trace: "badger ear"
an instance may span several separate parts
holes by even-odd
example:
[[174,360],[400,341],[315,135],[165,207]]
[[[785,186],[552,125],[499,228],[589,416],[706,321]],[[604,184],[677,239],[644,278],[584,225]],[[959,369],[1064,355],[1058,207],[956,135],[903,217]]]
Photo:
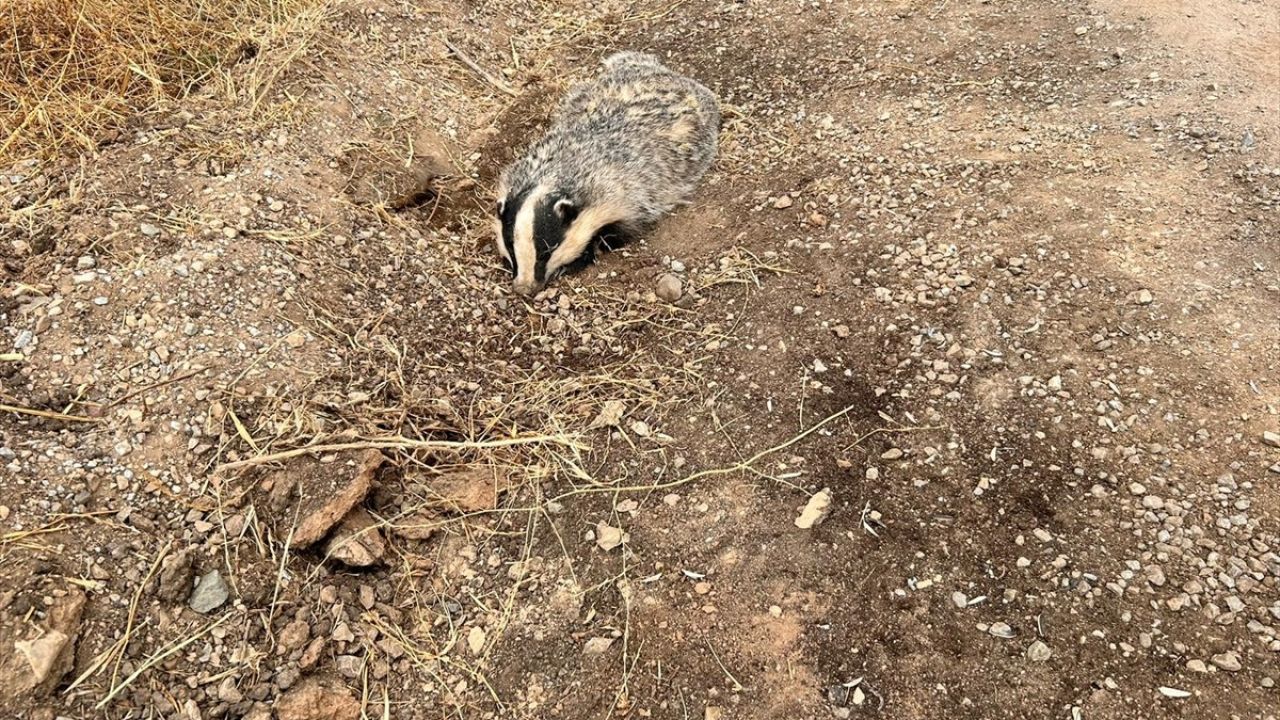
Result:
[[580,209],[571,199],[563,198],[556,201],[554,205],[554,210],[561,220],[566,224],[570,224],[578,216]]
[[506,202],[505,197],[498,200],[496,204],[496,215],[500,218],[503,216]]

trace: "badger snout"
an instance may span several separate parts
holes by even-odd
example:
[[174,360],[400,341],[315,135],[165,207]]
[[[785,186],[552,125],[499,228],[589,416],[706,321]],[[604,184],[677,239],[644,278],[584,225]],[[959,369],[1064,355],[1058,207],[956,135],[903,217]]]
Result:
[[511,284],[513,291],[522,296],[531,297],[537,294],[544,286],[535,280],[522,280],[518,279]]

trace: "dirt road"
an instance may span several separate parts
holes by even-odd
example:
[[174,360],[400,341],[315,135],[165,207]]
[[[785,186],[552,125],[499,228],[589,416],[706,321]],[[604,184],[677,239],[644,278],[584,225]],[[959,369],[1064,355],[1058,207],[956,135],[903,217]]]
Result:
[[[247,55],[230,84],[208,88],[79,165],[12,170],[6,183],[0,328],[21,361],[1,361],[0,464],[0,695],[24,718],[534,718],[1276,718],[1280,693],[1280,436],[1280,352],[1280,4],[1274,0],[1064,3],[943,0],[924,2],[398,3],[353,1],[323,5]],[[646,240],[528,302],[512,295],[488,233],[496,172],[533,135],[566,85],[618,48],[648,49],[714,89],[725,108],[720,158],[695,200]],[[801,508],[826,489],[832,504],[820,525],[797,528]],[[681,277],[684,297],[670,305],[653,296],[662,274]]]

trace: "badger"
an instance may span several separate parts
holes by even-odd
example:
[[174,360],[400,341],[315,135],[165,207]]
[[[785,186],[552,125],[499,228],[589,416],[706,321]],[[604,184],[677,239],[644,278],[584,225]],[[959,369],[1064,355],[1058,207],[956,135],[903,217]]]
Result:
[[614,249],[648,229],[662,216],[686,201],[714,159],[721,117],[716,97],[700,83],[669,70],[652,54],[629,51],[609,55],[596,78],[573,86],[556,109],[547,132],[501,174],[497,190],[496,223],[497,248],[513,275],[513,291],[526,296],[537,294],[549,281],[592,264],[599,248]]

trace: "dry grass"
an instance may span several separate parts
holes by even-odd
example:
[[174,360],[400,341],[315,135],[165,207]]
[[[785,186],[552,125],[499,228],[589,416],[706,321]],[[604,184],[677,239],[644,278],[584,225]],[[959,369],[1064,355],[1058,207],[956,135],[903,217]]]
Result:
[[0,10],[0,168],[22,159],[93,148],[126,126],[136,115],[162,105],[167,100],[183,96],[217,72],[257,52],[260,42],[316,2],[312,0],[5,0]]

